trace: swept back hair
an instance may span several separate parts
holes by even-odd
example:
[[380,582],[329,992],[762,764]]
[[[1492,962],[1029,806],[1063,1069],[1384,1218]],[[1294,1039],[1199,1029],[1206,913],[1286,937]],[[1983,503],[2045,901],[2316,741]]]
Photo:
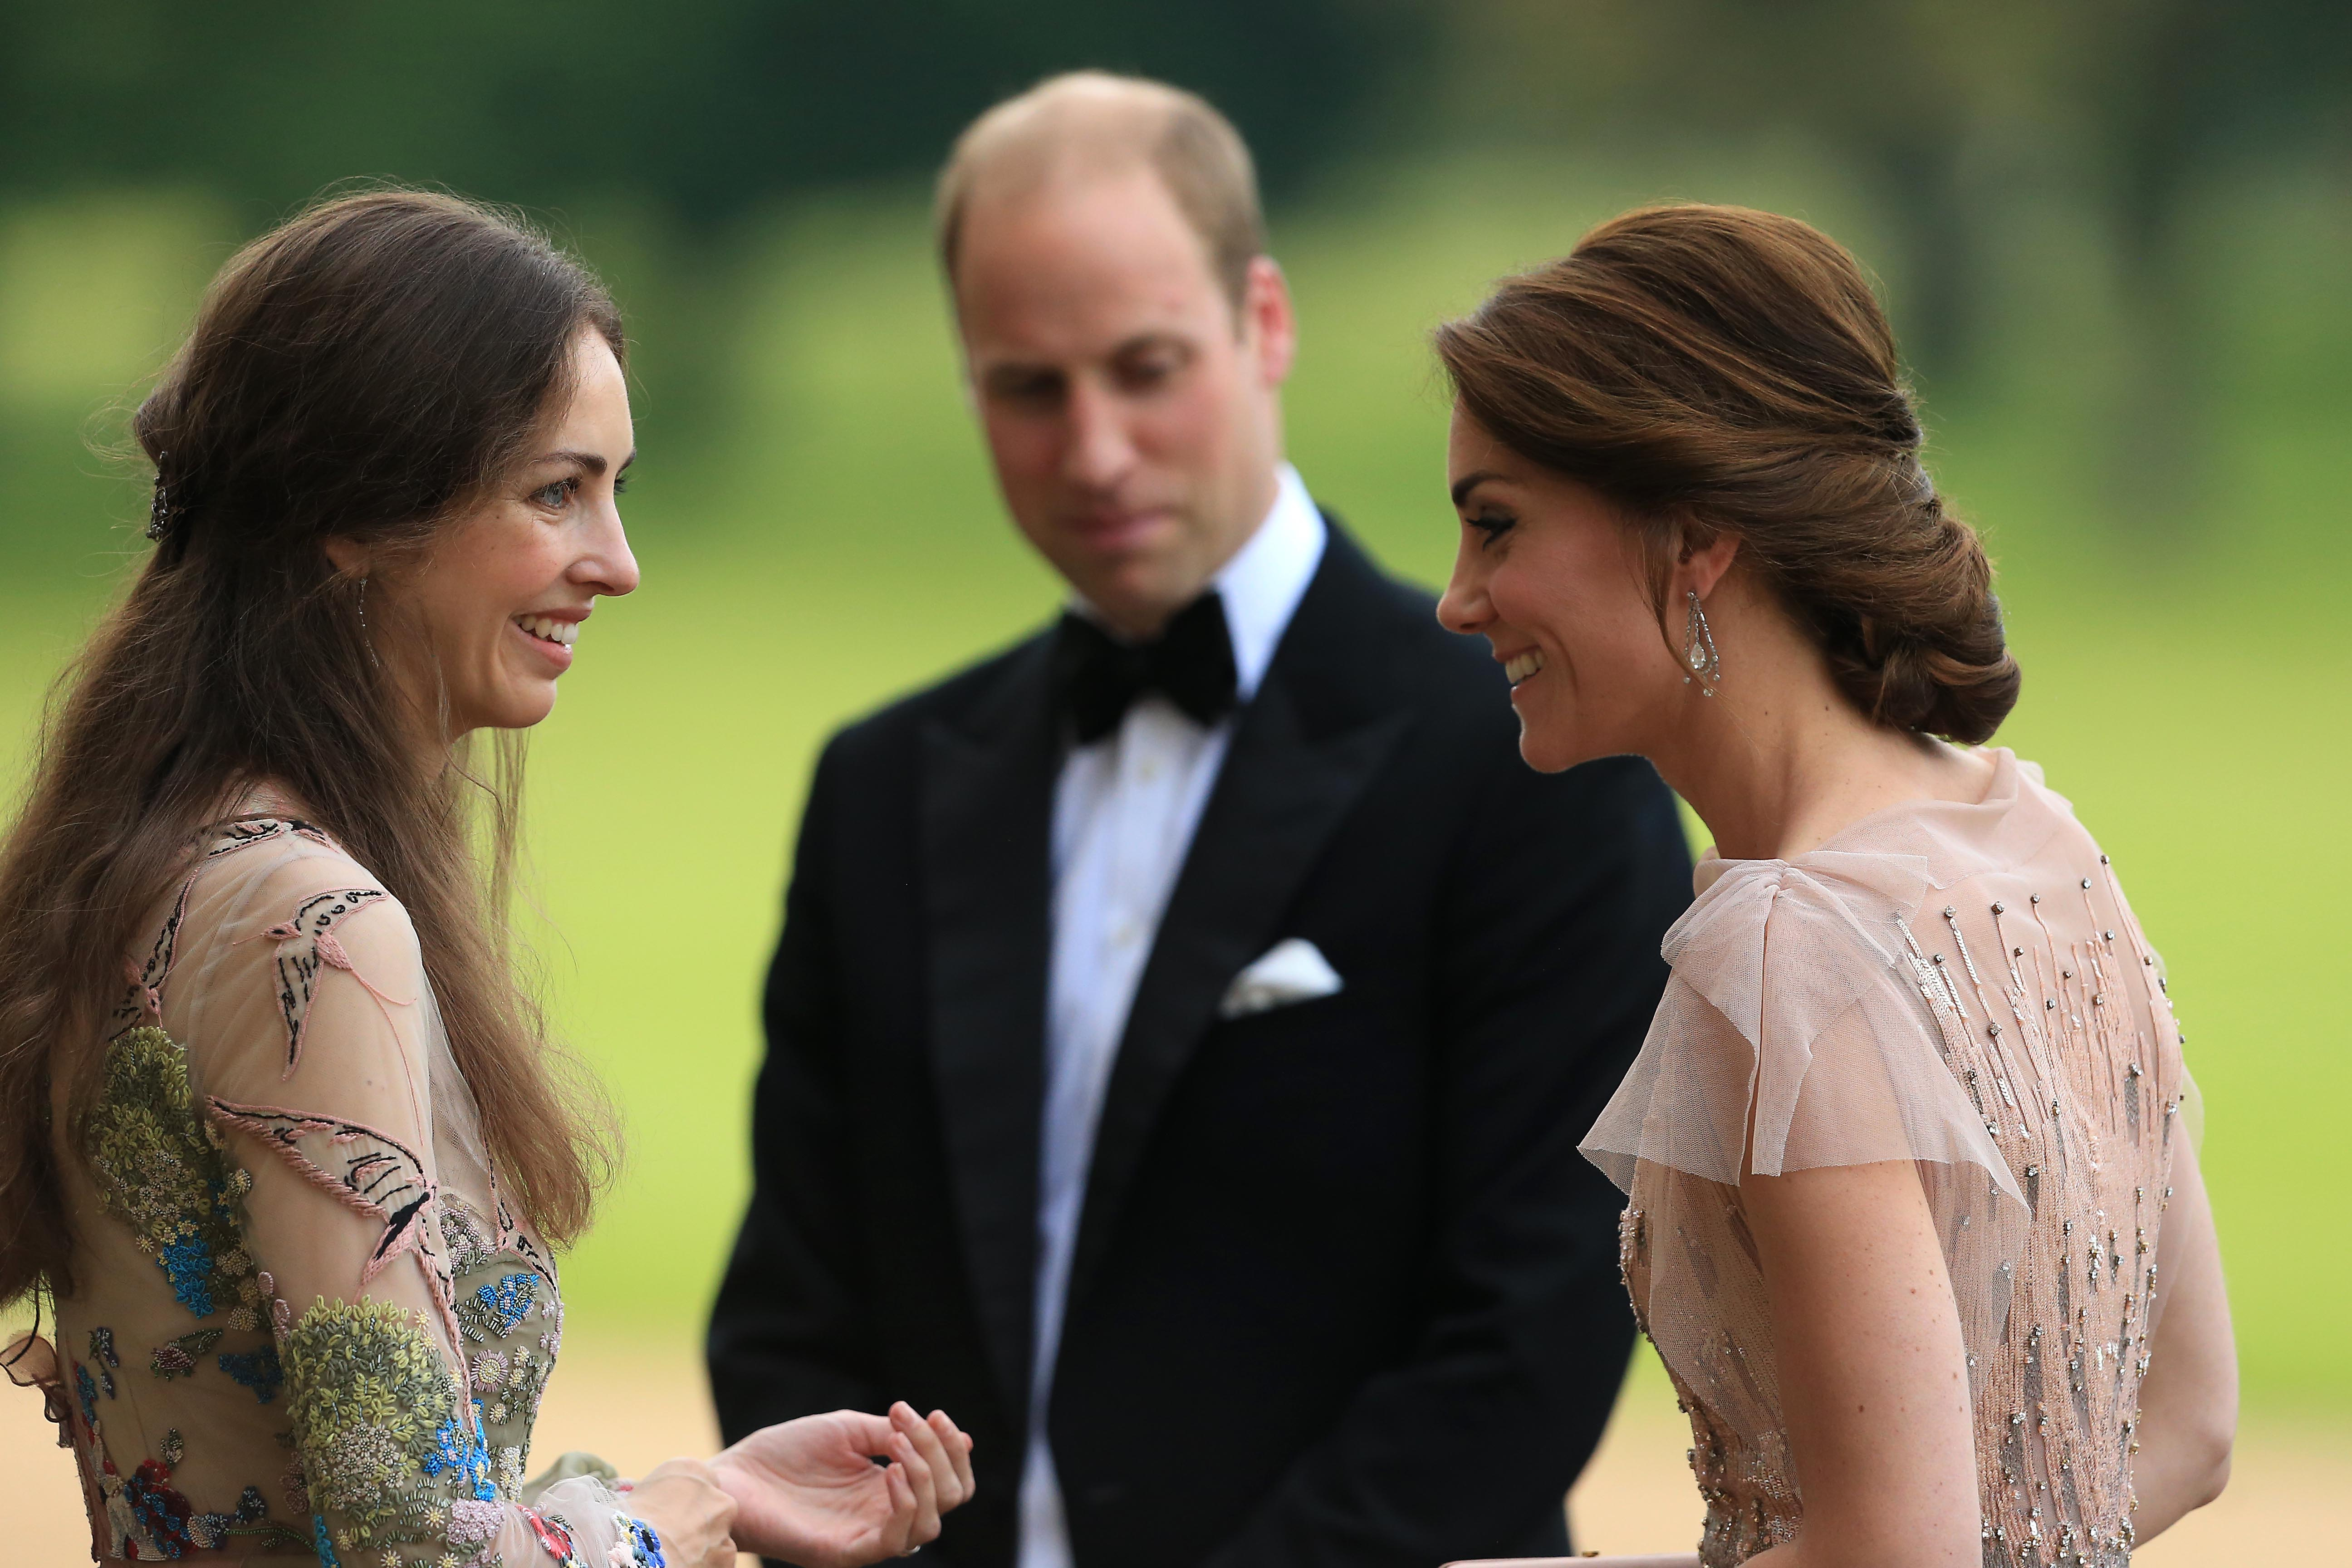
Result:
[[583,1230],[614,1154],[593,1081],[549,1044],[501,933],[518,833],[520,735],[499,736],[500,766],[486,783],[457,752],[446,766],[423,765],[404,740],[417,731],[367,637],[401,634],[396,604],[330,560],[329,538],[362,543],[379,561],[419,558],[570,402],[579,334],[593,331],[621,357],[626,342],[612,300],[582,266],[513,217],[446,195],[380,189],[324,202],[243,248],[207,290],[190,334],[133,418],[135,437],[157,472],[152,554],[54,692],[26,801],[0,847],[0,1304],[41,1287],[70,1289],[72,1263],[50,1125],[53,1091],[74,1116],[88,1106],[102,1066],[101,1018],[120,994],[135,926],[188,870],[193,838],[257,784],[283,788],[408,909],[457,1064],[478,1103],[487,1145],[525,1214],[557,1241]]
[[1975,743],[1990,738],[2017,700],[2022,677],[2007,647],[1990,563],[1978,535],[1937,491],[1919,459],[1924,435],[1889,324],[1859,263],[1832,239],[1794,218],[1735,206],[1680,204],[1633,210],[1591,230],[1565,258],[1503,281],[1473,313],[1438,328],[1434,343],[1463,411],[1519,456],[1590,485],[1618,505],[1646,546],[1660,616],[1671,549],[1732,534],[1746,562],[1817,641],[1845,696],[1874,722]]

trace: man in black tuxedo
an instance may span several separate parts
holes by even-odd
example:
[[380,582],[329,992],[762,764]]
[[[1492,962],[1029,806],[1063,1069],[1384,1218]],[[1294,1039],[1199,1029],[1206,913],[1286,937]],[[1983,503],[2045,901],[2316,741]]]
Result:
[[1519,762],[1504,679],[1482,647],[1438,627],[1429,595],[1384,577],[1281,461],[1279,395],[1296,336],[1283,277],[1265,253],[1247,153],[1213,109],[1160,85],[1085,74],[1049,82],[985,115],[961,140],[940,184],[940,237],[973,392],[1010,512],[1073,590],[1061,625],[842,731],[817,764],[764,1008],[769,1045],[754,1110],[755,1192],[713,1318],[708,1353],[726,1434],[831,1407],[945,1406],[975,1438],[980,1489],[929,1551],[979,1568],[1428,1568],[1451,1556],[1566,1552],[1562,1498],[1601,1436],[1633,1332],[1616,1266],[1617,1193],[1575,1150],[1634,1054],[1664,983],[1659,938],[1688,898],[1688,863],[1670,797],[1645,763],[1614,760],[1546,777]]

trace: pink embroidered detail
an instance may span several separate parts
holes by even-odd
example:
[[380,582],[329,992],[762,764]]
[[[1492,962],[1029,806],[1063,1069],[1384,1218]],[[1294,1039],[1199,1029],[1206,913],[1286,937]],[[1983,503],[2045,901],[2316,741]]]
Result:
[[[383,1227],[358,1281],[363,1288],[402,1253],[412,1255],[426,1279],[432,1301],[449,1345],[459,1345],[461,1333],[453,1307],[454,1282],[440,1244],[437,1221],[445,1200],[416,1154],[391,1134],[355,1121],[275,1107],[243,1105],[207,1096],[206,1113],[218,1124],[247,1133],[277,1153],[297,1174],[355,1213],[382,1222]],[[323,1135],[341,1156],[340,1171],[329,1169],[300,1148],[302,1139]],[[472,1401],[471,1375],[462,1353],[455,1366],[464,1402]],[[281,1300],[272,1305],[273,1321],[282,1333],[287,1308]]]
[[299,1061],[310,1006],[321,966],[349,973],[366,989],[391,1021],[390,1005],[412,1005],[416,999],[393,997],[359,973],[332,930],[339,922],[391,896],[380,888],[355,888],[321,892],[303,900],[292,917],[257,934],[278,943],[278,1005],[289,1032],[288,1055],[281,1079],[290,1077]]
[[[246,1132],[279,1155],[299,1175],[360,1215],[383,1221],[383,1229],[362,1274],[360,1284],[366,1285],[394,1258],[406,1251],[436,1254],[431,1217],[439,1194],[418,1156],[394,1137],[362,1123],[278,1108],[243,1105],[207,1096],[206,1106],[215,1122]],[[342,1156],[340,1170],[330,1170],[300,1148],[302,1139],[323,1134]]]
[[219,825],[202,854],[205,861],[263,842],[289,835],[305,837],[331,848],[338,848],[323,831],[302,820],[262,816],[235,818]]
[[172,910],[142,963],[125,957],[124,973],[131,990],[115,1012],[110,1040],[132,1027],[161,1021],[161,991],[175,962],[177,936],[183,924],[194,879],[191,878],[182,885]]
[[226,855],[290,834],[306,837],[330,848],[335,847],[326,836],[307,823],[287,819],[248,818],[231,821],[204,842],[196,870],[183,882],[170,913],[143,962],[125,958],[125,972],[131,991],[116,1010],[108,1037],[111,1038],[131,1027],[161,1021],[161,991],[176,961],[176,942],[197,877],[205,864]]

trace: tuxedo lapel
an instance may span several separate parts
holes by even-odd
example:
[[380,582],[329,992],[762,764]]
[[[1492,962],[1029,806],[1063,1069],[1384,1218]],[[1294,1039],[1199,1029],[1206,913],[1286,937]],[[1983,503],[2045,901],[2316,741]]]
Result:
[[1275,938],[1278,922],[1328,839],[1402,734],[1409,715],[1349,701],[1346,659],[1377,660],[1375,648],[1353,637],[1351,595],[1377,579],[1373,568],[1334,527],[1321,566],[1258,693],[1243,713],[1137,988],[1099,1121],[1069,1288],[1073,1313],[1099,1264],[1160,1110],[1210,1025],[1227,985]]
[[921,822],[933,1070],[965,1257],[991,1360],[1011,1410],[1026,1408],[1032,1340],[1048,940],[1050,820],[1060,752],[1048,671],[1052,638],[1039,639],[966,724],[930,723],[924,731]]

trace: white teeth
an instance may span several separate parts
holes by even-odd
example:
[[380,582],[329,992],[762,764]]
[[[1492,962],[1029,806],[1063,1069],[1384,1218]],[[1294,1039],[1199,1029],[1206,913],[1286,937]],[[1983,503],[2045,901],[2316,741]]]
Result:
[[1541,650],[1531,649],[1508,660],[1504,668],[1508,683],[1515,687],[1543,668],[1546,665]]
[[573,645],[577,641],[579,623],[536,616],[524,616],[516,618],[516,624],[529,634],[540,638],[566,647]]

